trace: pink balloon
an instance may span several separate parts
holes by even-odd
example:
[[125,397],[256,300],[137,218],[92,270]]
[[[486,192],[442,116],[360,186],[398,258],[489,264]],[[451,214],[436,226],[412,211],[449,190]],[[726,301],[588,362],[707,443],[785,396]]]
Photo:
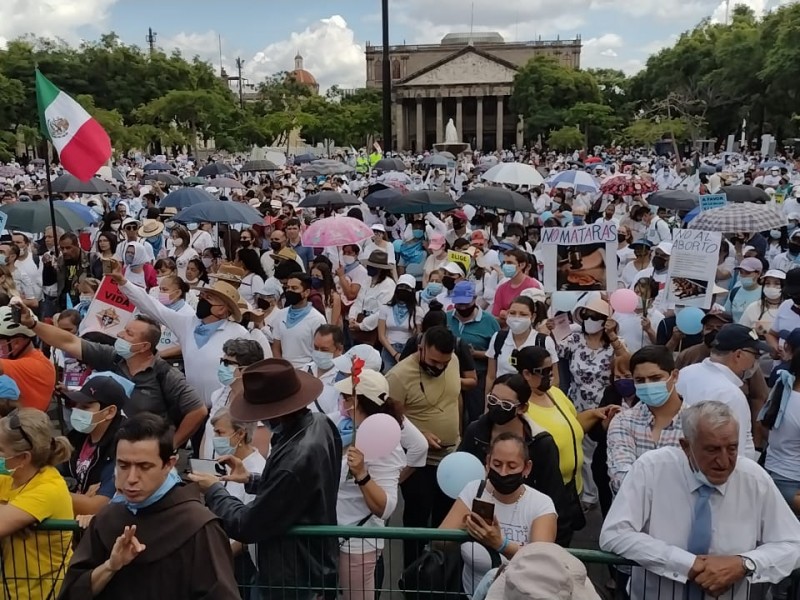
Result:
[[634,313],[640,302],[638,295],[633,290],[627,289],[618,289],[612,293],[609,299],[610,304],[614,311],[623,314],[630,314]]
[[397,420],[387,414],[378,413],[368,417],[358,426],[356,434],[355,445],[364,455],[366,460],[378,460],[388,457],[400,443],[401,430]]

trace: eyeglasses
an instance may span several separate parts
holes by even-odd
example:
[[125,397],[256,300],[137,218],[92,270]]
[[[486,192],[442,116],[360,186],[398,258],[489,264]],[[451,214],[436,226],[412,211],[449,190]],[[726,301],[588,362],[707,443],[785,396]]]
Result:
[[488,394],[486,398],[488,406],[500,406],[504,410],[508,411],[513,409],[518,406],[518,403],[512,401],[504,400],[492,394]]
[[9,414],[9,424],[11,429],[19,432],[23,439],[27,442],[31,449],[35,448],[34,447],[33,441],[23,428],[20,421],[19,416],[17,411],[13,411],[13,412]]
[[234,360],[223,358],[220,359],[220,364],[225,366],[228,367],[232,367],[230,366],[236,367],[240,366],[240,364]]
[[742,349],[742,351],[750,354],[756,357],[756,358],[760,357],[761,354],[757,351],[749,349]]

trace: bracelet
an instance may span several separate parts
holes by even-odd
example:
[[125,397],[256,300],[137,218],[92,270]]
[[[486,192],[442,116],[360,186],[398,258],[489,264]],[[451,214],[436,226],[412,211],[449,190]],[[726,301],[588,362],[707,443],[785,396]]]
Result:
[[501,545],[497,550],[497,552],[502,554],[507,548],[509,544],[509,539],[505,536]]
[[362,487],[371,481],[371,475],[368,473],[363,479],[359,480],[355,480],[356,485],[360,487]]

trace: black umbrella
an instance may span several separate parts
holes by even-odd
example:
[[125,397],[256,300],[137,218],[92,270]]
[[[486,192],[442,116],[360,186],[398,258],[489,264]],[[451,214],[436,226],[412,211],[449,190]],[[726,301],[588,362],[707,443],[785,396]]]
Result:
[[650,194],[647,198],[647,202],[652,205],[674,210],[691,210],[698,206],[698,196],[683,190],[667,190],[665,191],[660,191]]
[[144,171],[165,171],[167,172],[172,170],[173,168],[172,166],[166,163],[162,162],[154,162],[146,164],[143,168]]
[[727,195],[728,202],[740,203],[743,202],[750,202],[762,204],[768,203],[770,199],[769,195],[764,190],[754,186],[744,185],[726,186],[721,188],[720,192]]
[[218,201],[220,200],[201,187],[188,187],[179,189],[170,193],[159,202],[159,208],[173,207],[183,209],[196,204],[212,201]]
[[74,193],[97,194],[115,193],[116,189],[106,182],[101,179],[94,177],[85,183],[72,175],[68,174],[64,174],[52,181],[52,191],[55,193]]
[[386,171],[404,171],[408,169],[405,164],[402,160],[394,158],[385,158],[380,160],[374,165],[373,169],[377,170]]
[[383,207],[387,212],[399,214],[423,214],[429,212],[443,212],[456,209],[458,207],[449,194],[434,191],[424,190],[420,190],[403,195],[395,201]]
[[203,177],[214,177],[219,175],[223,175],[234,172],[234,169],[225,163],[215,162],[202,167],[198,172],[196,176]]
[[[7,217],[5,228],[10,231],[16,230],[34,233],[40,233],[52,224],[49,202],[44,201],[34,202],[16,202],[0,207],[0,211],[6,213]],[[87,223],[77,213],[64,204],[54,204],[53,210],[55,215],[56,225],[68,231],[78,231],[86,227]]]
[[221,223],[241,223],[249,225],[258,224],[263,224],[264,220],[262,215],[256,210],[247,204],[239,202],[213,200],[208,202],[198,203],[183,209],[173,220],[185,223],[198,222]]
[[330,208],[339,208],[347,206],[360,205],[360,200],[356,197],[350,194],[342,193],[331,191],[323,191],[318,193],[306,196],[298,205],[298,208],[315,208],[319,207]]
[[162,172],[158,172],[150,175],[146,175],[145,178],[146,181],[158,181],[165,184],[170,185],[182,185],[182,180],[178,177],[169,173]]
[[280,170],[280,167],[271,161],[265,159],[263,160],[252,160],[245,163],[240,170],[240,172],[259,172]]
[[307,154],[303,154],[295,156],[293,161],[295,165],[312,162],[318,159],[318,157],[310,153],[305,153]]
[[438,154],[433,154],[435,155],[430,155],[422,160],[422,165],[432,168],[441,167],[448,167],[451,161],[450,161],[445,157]]
[[402,198],[403,194],[394,188],[382,187],[371,192],[365,197],[364,202],[371,208],[381,208],[390,206],[397,202]]
[[529,212],[534,212],[532,202],[520,194],[501,187],[485,187],[481,188],[476,188],[463,194],[459,199],[463,204],[467,204],[510,211]]

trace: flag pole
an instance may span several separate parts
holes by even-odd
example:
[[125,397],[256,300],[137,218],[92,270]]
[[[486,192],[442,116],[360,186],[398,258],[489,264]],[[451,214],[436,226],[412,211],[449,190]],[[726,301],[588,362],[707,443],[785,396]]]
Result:
[[54,254],[57,259],[60,251],[58,241],[54,202],[52,187],[50,163],[51,144],[48,140],[45,156],[45,169],[47,190],[52,232],[54,243]]

